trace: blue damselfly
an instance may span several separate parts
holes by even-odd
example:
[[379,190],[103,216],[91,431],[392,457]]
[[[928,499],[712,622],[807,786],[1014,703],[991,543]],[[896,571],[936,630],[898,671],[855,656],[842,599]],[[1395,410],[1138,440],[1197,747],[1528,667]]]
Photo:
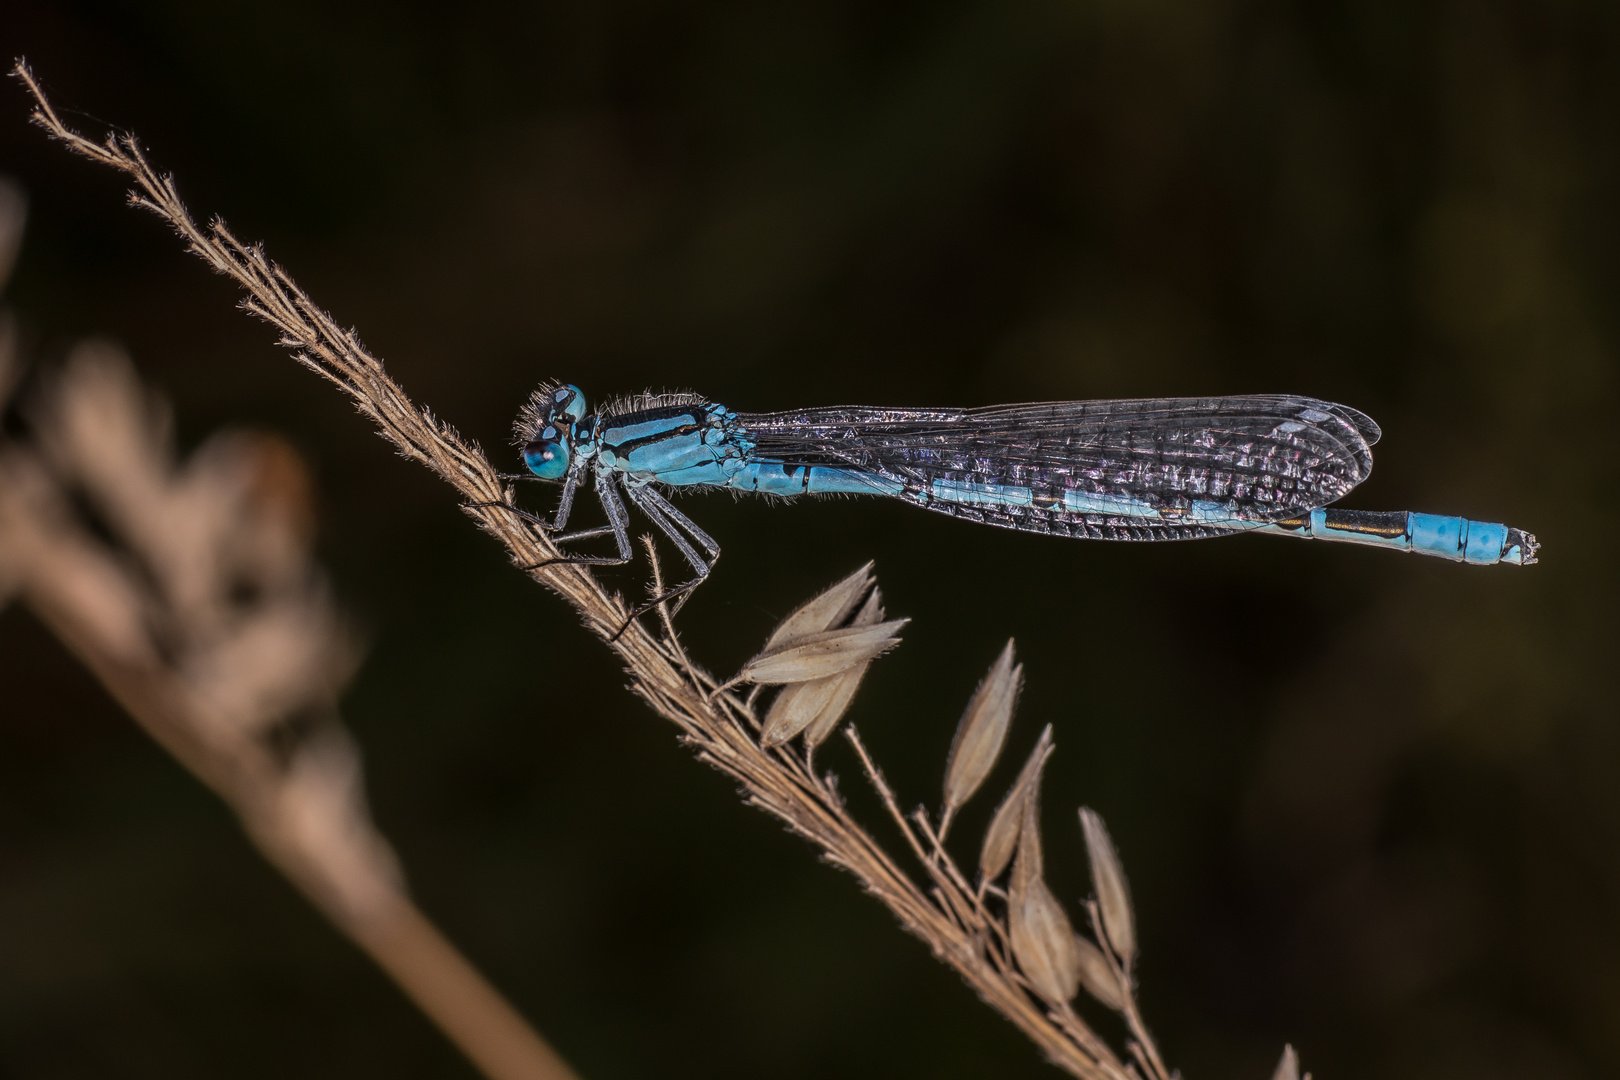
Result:
[[[1345,510],[1329,507],[1368,477],[1380,428],[1358,410],[1308,397],[1279,395],[1060,402],[963,409],[824,407],[758,414],[738,413],[695,394],[648,394],[611,402],[591,413],[579,388],[548,382],[533,394],[515,428],[531,476],[562,483],[561,500],[551,521],[525,514],[564,543],[612,534],[616,556],[566,554],[561,561],[608,565],[630,561],[629,516],[620,493],[670,539],[698,576],[675,591],[682,592],[706,578],[721,550],[713,539],[666,498],[665,491],[721,489],[788,498],[824,494],[888,496],[967,520],[1043,534],[1128,541],[1194,539],[1250,532],[1347,542],[1425,554],[1477,565],[1534,563],[1538,544],[1532,535],[1504,525],[1425,513]],[[578,488],[591,483],[608,519],[605,526],[564,533]]]

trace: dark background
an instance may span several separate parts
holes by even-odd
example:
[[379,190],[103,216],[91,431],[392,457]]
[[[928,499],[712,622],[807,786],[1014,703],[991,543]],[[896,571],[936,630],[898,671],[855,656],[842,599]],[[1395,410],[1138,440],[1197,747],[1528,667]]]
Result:
[[[1620,1076],[1620,747],[1615,728],[1616,283],[1620,268],[1620,8],[1601,1],[1123,2],[1116,0],[388,5],[153,1],[6,5],[0,46],[27,55],[74,123],[135,128],[199,214],[222,213],[364,337],[416,397],[501,454],[516,407],[542,377],[576,381],[594,399],[649,387],[693,387],[741,411],[836,403],[971,405],[1036,399],[1290,391],[1350,402],[1383,424],[1377,471],[1348,505],[1464,514],[1533,529],[1546,544],[1541,567],[1478,569],[1350,547],[1248,538],[1175,545],[1108,545],[1004,533],[881,503],[686,502],[727,553],[681,621],[701,661],[732,671],[795,603],[872,556],[893,612],[914,617],[903,647],[875,667],[851,713],[908,803],[933,800],[956,716],[1004,638],[1016,636],[1029,679],[1007,758],[959,836],[965,852],[1042,723],[1057,731],[1045,802],[1049,876],[1069,901],[1088,889],[1073,807],[1098,807],[1119,841],[1139,906],[1144,1007],[1170,1059],[1192,1080],[1265,1077],[1288,1038],[1320,1078]],[[0,89],[0,167],[28,187],[34,214],[11,298],[34,354],[50,360],[86,334],[114,337],[173,400],[187,446],[226,423],[274,427],[308,453],[321,488],[322,556],[371,650],[344,708],[365,749],[374,808],[425,908],[590,1080],[624,1077],[1056,1076],[1034,1051],[855,888],[691,759],[560,603],[517,575],[426,472],[393,456],[331,389],[295,366],[155,220],[123,207],[121,180],[46,143],[11,83]],[[0,1077],[467,1077],[471,1071],[378,973],[258,860],[222,809],[136,730],[24,611],[10,609],[0,629]],[[841,747],[826,756],[858,788]]]

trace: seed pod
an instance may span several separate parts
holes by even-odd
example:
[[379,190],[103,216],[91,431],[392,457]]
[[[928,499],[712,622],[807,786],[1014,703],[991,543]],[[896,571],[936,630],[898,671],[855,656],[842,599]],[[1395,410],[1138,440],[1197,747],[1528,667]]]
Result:
[[1087,938],[1077,936],[1075,943],[1081,984],[1091,996],[1109,1008],[1121,1012],[1127,1007],[1127,996],[1115,972],[1101,950]]
[[1079,813],[1092,871],[1093,881],[1098,900],[1102,925],[1109,943],[1120,960],[1128,964],[1136,948],[1134,922],[1126,879],[1117,853],[1101,818],[1092,810],[1082,807]]
[[1300,1080],[1297,1053],[1291,1045],[1285,1044],[1285,1048],[1273,1075],[1272,1080]]
[[[804,738],[807,748],[814,749],[830,736],[847,710],[869,665],[869,661],[831,678],[836,686],[819,715],[813,719],[805,730]],[[884,614],[880,589],[874,587],[861,611],[852,620],[850,626],[867,626],[882,621]]]
[[1014,643],[1010,640],[978,687],[959,723],[947,761],[944,796],[946,816],[952,814],[970,798],[986,778],[999,756],[1022,683],[1022,666],[1013,666]]
[[842,624],[874,581],[870,572],[874,563],[870,562],[797,609],[779,624],[768,640],[762,652],[770,652],[807,635],[826,631]]
[[809,634],[798,638],[792,643],[760,654],[748,662],[741,673],[741,678],[755,683],[772,684],[798,683],[831,676],[874,658],[900,642],[895,633],[910,620],[902,619],[861,627],[849,627]]
[[1009,935],[1011,947],[1020,969],[1039,995],[1051,1003],[1067,1002],[1078,992],[1081,976],[1081,960],[1076,937],[1066,915],[1042,878],[1036,799],[1025,798],[1024,817],[1008,898]]
[[1051,726],[1047,724],[1018,777],[997,809],[985,835],[980,857],[980,871],[983,881],[991,881],[998,877],[1010,862],[1018,842],[1025,800],[1038,790],[1044,765],[1052,750]]

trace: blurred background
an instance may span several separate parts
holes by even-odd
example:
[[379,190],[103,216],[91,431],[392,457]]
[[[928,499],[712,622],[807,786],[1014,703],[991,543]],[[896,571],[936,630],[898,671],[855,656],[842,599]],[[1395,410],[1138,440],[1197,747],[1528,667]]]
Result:
[[[268,248],[425,403],[503,456],[515,410],[542,377],[575,381],[592,397],[687,386],[743,411],[832,403],[970,405],[1043,399],[1290,391],[1348,402],[1383,425],[1377,470],[1347,505],[1464,514],[1534,530],[1545,544],[1540,567],[1479,569],[1343,546],[1247,537],[1178,545],[1107,545],[1005,533],[882,502],[685,502],[726,554],[680,620],[690,648],[712,670],[733,671],[797,602],[872,557],[891,611],[914,619],[901,649],[874,667],[851,715],[907,803],[933,802],[961,706],[1007,636],[1016,636],[1029,682],[1003,765],[957,835],[966,852],[1042,724],[1056,727],[1045,800],[1048,877],[1068,901],[1089,890],[1074,806],[1095,806],[1114,830],[1139,906],[1143,1005],[1169,1059],[1192,1080],[1266,1076],[1287,1039],[1319,1078],[1620,1076],[1620,739],[1616,730],[1616,287],[1620,272],[1620,8],[1596,1],[955,0],[939,3],[260,4],[150,1],[7,5],[0,52],[27,55],[72,124],[134,128],[192,205]],[[153,218],[124,207],[121,179],[48,144],[13,83],[0,90],[0,165],[31,192],[32,216],[11,295],[30,353],[51,360],[87,334],[117,339],[174,405],[186,447],[227,423],[283,432],[313,463],[324,560],[370,651],[343,709],[365,750],[373,807],[423,906],[586,1077],[1058,1076],[854,885],[692,760],[559,602],[512,570],[427,472],[392,455],[337,393],[295,365]],[[0,1077],[471,1077],[443,1038],[247,846],[226,810],[143,736],[27,612],[12,606],[0,629]],[[855,765],[838,745],[825,758],[857,793]]]

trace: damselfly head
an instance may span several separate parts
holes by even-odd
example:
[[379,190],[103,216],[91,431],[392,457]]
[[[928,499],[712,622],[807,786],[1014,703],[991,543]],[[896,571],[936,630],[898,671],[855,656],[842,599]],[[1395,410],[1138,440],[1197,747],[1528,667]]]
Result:
[[515,441],[521,447],[525,464],[532,473],[543,479],[562,479],[568,472],[576,426],[586,413],[586,400],[579,388],[569,384],[545,382],[533,393],[523,409],[515,426]]

